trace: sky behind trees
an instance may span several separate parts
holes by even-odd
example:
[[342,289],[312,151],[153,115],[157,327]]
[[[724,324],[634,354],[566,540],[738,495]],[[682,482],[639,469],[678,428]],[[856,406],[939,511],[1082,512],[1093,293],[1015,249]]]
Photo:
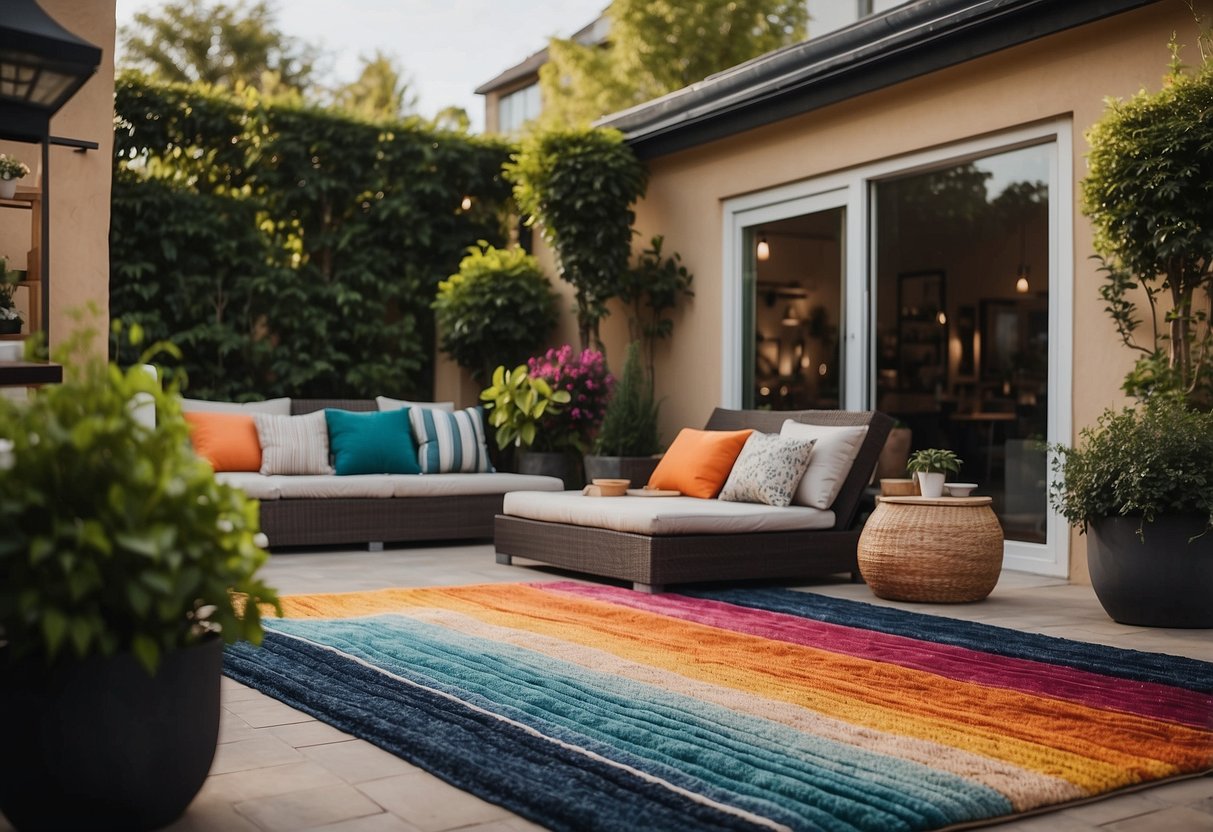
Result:
[[[468,113],[474,133],[483,129],[484,101],[473,89],[546,45],[550,36],[567,37],[597,17],[607,5],[607,0],[566,0],[537,4],[530,0],[341,0],[281,0],[276,4],[278,28],[289,35],[319,46],[333,58],[327,66],[322,64],[318,73],[330,85],[353,82],[361,67],[359,56],[371,57],[378,51],[394,58],[407,74],[418,97],[418,113],[430,118],[448,106],[463,107]],[[117,0],[118,27],[131,24],[136,11],[156,11],[158,0]]]

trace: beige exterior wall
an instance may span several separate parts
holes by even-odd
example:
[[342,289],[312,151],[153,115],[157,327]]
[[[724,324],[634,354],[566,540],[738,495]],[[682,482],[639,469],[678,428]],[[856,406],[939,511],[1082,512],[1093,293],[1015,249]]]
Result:
[[[1157,89],[1168,64],[1168,39],[1176,31],[1189,61],[1196,62],[1198,27],[1184,1],[1166,0],[1142,9],[1047,38],[725,140],[653,160],[647,197],[638,208],[638,247],[654,233],[665,234],[667,251],[679,251],[695,277],[695,297],[676,318],[674,340],[659,355],[657,374],[664,437],[668,442],[680,426],[701,425],[721,398],[721,367],[723,204],[726,199],[1040,121],[1069,117],[1073,126],[1072,158],[1075,196],[1085,169],[1085,130],[1103,114],[1105,96],[1127,97],[1142,88]],[[1076,204],[1064,210],[1072,218],[1074,293],[1073,328],[1074,358],[1072,422],[1075,434],[1106,406],[1120,403],[1119,384],[1132,358],[1119,344],[1097,296],[1099,277],[1090,258],[1092,233]],[[1085,540],[1077,537],[1071,549],[1071,580],[1086,582]],[[611,356],[623,355],[620,341],[608,344]]]
[[[40,0],[39,5],[68,31],[103,49],[102,62],[93,78],[51,119],[51,135],[99,143],[99,150],[84,152],[57,146],[50,147],[50,243],[49,250],[52,347],[68,336],[75,324],[68,312],[94,302],[102,313],[95,323],[102,334],[108,331],[109,233],[113,132],[114,50],[116,25],[115,0]],[[13,267],[23,262],[30,245],[30,213],[9,210],[0,215],[0,254],[7,254]],[[36,185],[41,174],[41,149],[37,145],[0,141],[0,151],[13,154],[29,164],[34,175],[23,180],[22,186]],[[95,345],[99,351],[106,348],[104,337]]]

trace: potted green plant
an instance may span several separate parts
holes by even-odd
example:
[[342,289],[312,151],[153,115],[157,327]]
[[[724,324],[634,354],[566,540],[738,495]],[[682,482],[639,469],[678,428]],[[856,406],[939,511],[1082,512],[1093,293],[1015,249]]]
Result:
[[1095,427],[1083,429],[1078,447],[1055,446],[1054,470],[1058,472],[1050,491],[1050,500],[1067,521],[1087,535],[1088,567],[1094,592],[1109,615],[1121,623],[1145,626],[1186,627],[1213,627],[1213,476],[1213,414],[1193,409],[1176,396],[1156,396],[1140,407],[1104,411]]
[[[1106,278],[1099,291],[1122,343],[1139,357],[1123,383],[1123,390],[1143,402],[1135,410],[1105,410],[1094,428],[1083,430],[1079,449],[1054,446],[1056,477],[1049,496],[1068,521],[1087,533],[1087,560],[1093,588],[1108,614],[1118,622],[1150,626],[1213,627],[1213,535],[1209,535],[1213,429],[1207,413],[1213,406],[1213,337],[1204,305],[1213,287],[1213,238],[1209,234],[1207,184],[1213,177],[1213,126],[1202,116],[1213,97],[1213,65],[1206,63],[1193,73],[1183,70],[1174,43],[1172,69],[1161,90],[1110,103],[1104,116],[1089,132],[1088,176],[1082,182],[1083,212],[1093,221],[1095,250]],[[1143,315],[1134,301],[1144,298],[1148,307]]]
[[499,365],[493,372],[491,385],[480,393],[480,399],[485,403],[489,424],[495,428],[495,439],[498,449],[503,451],[512,447],[519,455],[516,461],[516,469],[521,473],[541,474],[556,476],[565,481],[566,488],[575,488],[574,474],[565,463],[566,453],[551,453],[547,456],[523,453],[538,442],[542,448],[545,439],[539,428],[545,419],[560,413],[571,397],[567,390],[555,390],[545,378],[531,376],[527,365],[520,365],[511,370]]
[[[164,392],[141,366],[124,371],[99,359],[84,360],[85,338],[55,356],[66,364],[65,383],[46,387],[26,403],[0,398],[0,628],[0,810],[18,828],[156,829],[180,815],[206,779],[217,744],[222,643],[261,637],[260,604],[277,604],[276,594],[254,575],[266,558],[255,506],[238,490],[217,483],[209,466],[194,455],[173,389]],[[133,402],[154,402],[157,424],[149,428],[136,417]]]
[[647,483],[658,462],[659,440],[658,426],[659,404],[654,401],[653,386],[642,365],[639,340],[629,343],[624,369],[607,405],[602,424],[593,444],[594,453],[584,456],[586,478],[591,481],[598,478],[628,479],[637,488]]
[[479,383],[484,383],[496,364],[511,366],[524,360],[543,344],[557,322],[556,295],[536,259],[521,249],[497,249],[482,241],[479,245],[469,248],[456,273],[440,283],[433,307],[440,336],[440,348],[449,355]]
[[11,199],[15,196],[15,192],[17,180],[23,178],[30,173],[30,168],[22,161],[6,154],[0,153],[0,198]]
[[23,318],[14,303],[14,293],[23,275],[20,271],[8,270],[6,258],[0,258],[0,334],[17,334],[21,332],[23,322]]
[[941,497],[947,472],[958,473],[963,462],[955,453],[949,450],[932,448],[915,451],[907,461],[906,468],[918,481],[921,497],[936,498]]

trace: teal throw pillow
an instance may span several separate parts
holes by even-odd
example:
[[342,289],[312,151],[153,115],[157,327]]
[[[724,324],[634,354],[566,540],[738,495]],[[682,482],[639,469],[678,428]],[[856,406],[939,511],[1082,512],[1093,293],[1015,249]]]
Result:
[[376,474],[421,474],[407,410],[376,412],[356,412],[326,408],[325,413],[329,436],[329,442],[337,475]]

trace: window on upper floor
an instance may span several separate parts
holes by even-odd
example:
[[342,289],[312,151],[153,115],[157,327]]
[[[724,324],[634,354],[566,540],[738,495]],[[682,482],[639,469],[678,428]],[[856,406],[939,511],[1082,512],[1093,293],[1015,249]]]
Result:
[[499,111],[498,128],[501,133],[511,133],[516,132],[527,122],[537,117],[541,109],[540,86],[536,83],[502,96],[499,102]]

